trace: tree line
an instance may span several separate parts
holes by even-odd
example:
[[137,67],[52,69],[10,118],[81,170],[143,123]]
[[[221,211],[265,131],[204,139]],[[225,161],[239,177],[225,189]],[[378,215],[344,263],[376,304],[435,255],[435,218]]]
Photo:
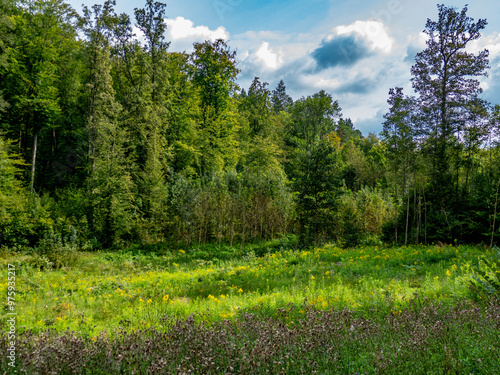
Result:
[[[170,52],[165,36],[166,4],[149,0],[134,12],[134,21],[126,14],[116,14],[114,0],[82,9],[82,16],[61,0],[0,0],[0,245],[23,248],[36,246],[46,235],[77,239],[82,249],[163,243],[192,247],[210,242],[233,245],[294,234],[304,246],[333,241],[343,246],[389,242],[401,244],[457,241],[492,245],[499,240],[497,217],[500,176],[497,136],[500,108],[482,100],[479,78],[488,72],[488,50],[473,54],[466,51],[467,43],[479,39],[486,20],[474,21],[463,11],[440,5],[438,19],[426,23],[427,48],[418,54],[411,72],[415,96],[406,96],[401,88],[389,89],[388,109],[381,134],[364,136],[343,114],[338,101],[325,91],[293,101],[282,79],[273,90],[256,76],[248,90],[237,87],[238,63],[236,53],[222,40],[195,43],[192,53]],[[145,35],[142,43],[133,35],[133,24]]]

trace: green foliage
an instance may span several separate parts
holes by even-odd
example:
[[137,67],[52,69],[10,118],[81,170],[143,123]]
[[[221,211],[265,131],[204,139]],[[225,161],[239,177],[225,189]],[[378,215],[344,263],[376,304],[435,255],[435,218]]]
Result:
[[497,300],[500,299],[500,249],[495,246],[496,254],[496,258],[489,259],[485,257],[479,260],[478,265],[473,268],[473,274],[469,279],[469,288],[473,297],[477,300],[481,299],[487,301],[493,299]]
[[[21,131],[23,141],[21,145],[24,158],[30,161],[31,166],[30,177],[30,187],[32,191],[35,187],[35,176],[38,157],[40,150],[48,140],[47,135],[56,130],[61,122],[62,109],[60,103],[60,91],[61,83],[67,74],[75,74],[63,68],[71,59],[73,51],[78,49],[74,24],[76,14],[71,7],[59,0],[46,1],[22,2],[13,18],[15,36],[10,47],[5,51],[9,62],[9,69],[2,78],[3,93],[11,108],[3,117],[4,129],[17,137]],[[41,186],[43,181],[37,181],[37,186]]]
[[476,22],[467,15],[468,8],[464,7],[459,13],[455,8],[438,5],[439,15],[437,21],[428,20],[424,32],[429,38],[426,49],[417,54],[415,64],[412,68],[412,81],[413,87],[419,95],[417,101],[423,121],[419,122],[419,132],[425,135],[432,155],[433,171],[433,192],[437,199],[441,209],[445,209],[443,202],[439,202],[443,197],[452,194],[452,187],[456,180],[452,178],[451,161],[453,146],[456,141],[460,142],[459,134],[472,125],[476,116],[471,116],[472,103],[476,102],[478,96],[482,90],[476,77],[484,76],[488,67],[488,51],[484,50],[476,54],[467,52],[466,45],[482,37],[480,32],[487,24],[486,20],[480,19]]
[[193,65],[193,81],[200,97],[200,108],[201,114],[198,138],[199,142],[200,158],[198,167],[200,176],[211,173],[215,173],[234,168],[237,161],[237,145],[236,134],[237,122],[235,100],[231,96],[237,87],[235,82],[238,71],[236,67],[236,55],[222,39],[213,42],[195,43],[191,61]]
[[[171,244],[185,248],[215,246],[222,254],[224,246],[296,235],[303,246],[331,240],[343,246],[380,243],[380,238],[397,243],[450,241],[495,244],[500,238],[497,220],[500,179],[498,147],[495,143],[500,109],[481,99],[478,80],[488,69],[487,50],[474,54],[467,52],[469,43],[478,39],[487,21],[474,21],[463,11],[439,5],[438,20],[426,22],[427,48],[417,55],[411,74],[416,97],[405,96],[401,88],[390,89],[382,137],[371,134],[363,136],[350,119],[342,118],[340,104],[324,90],[293,102],[282,79],[272,91],[257,76],[246,91],[237,87],[237,55],[224,40],[195,43],[192,54],[169,52],[165,31],[166,4],[150,0],[134,11],[135,19],[115,12],[115,0],[84,8],[82,17],[61,0],[16,2],[0,0],[0,131],[13,141],[11,148],[2,154],[1,224],[4,238],[13,246],[35,246],[48,230],[63,236],[70,224],[78,229],[79,241],[92,249],[146,245],[149,250]],[[133,36],[133,23],[145,35],[142,41]]]
[[66,268],[75,266],[79,257],[78,249],[79,251],[77,232],[75,228],[71,228],[71,233],[67,236],[63,236],[52,231],[45,232],[45,234],[34,249],[34,257],[30,264],[31,266],[45,271],[53,269],[58,269],[65,266]]
[[350,118],[344,119],[340,118],[336,128],[336,132],[340,138],[343,144],[347,143],[352,140],[355,141],[358,139],[362,138],[362,134],[360,130],[356,129]]
[[283,174],[276,174],[271,170],[263,174],[260,169],[248,169],[239,173],[233,171],[222,174],[216,174],[205,179],[200,183],[196,183],[187,179],[182,175],[175,175],[170,187],[169,193],[171,210],[169,227],[175,241],[182,241],[188,245],[192,244],[205,245],[207,241],[215,240],[220,248],[223,241],[231,246],[238,240],[242,245],[247,241],[259,239],[268,239],[284,235],[287,231],[294,213],[294,203],[285,178]]
[[335,128],[335,122],[340,116],[340,109],[338,102],[334,101],[330,95],[322,91],[310,97],[303,98],[295,102],[291,110],[291,118],[286,137],[289,150],[289,158],[285,167],[286,172],[293,184],[294,189],[297,193],[298,213],[302,229],[303,241],[308,244],[312,243],[317,244],[330,238],[333,227],[333,217],[340,180],[341,161],[338,146],[331,137]]
[[293,100],[286,92],[286,87],[284,82],[282,78],[276,87],[275,90],[273,90],[271,99],[274,111],[277,113],[288,110],[289,106],[293,105]]
[[5,141],[3,137],[0,137],[0,241],[2,245],[9,246],[32,246],[36,244],[38,240],[39,234],[49,228],[52,224],[47,208],[42,205],[39,198],[28,193],[20,181],[21,169],[23,163],[18,157],[10,152],[11,146]]
[[381,245],[384,224],[389,221],[393,215],[394,207],[389,196],[383,192],[378,190],[366,187],[361,190],[354,193],[350,190],[346,191],[340,198],[336,221],[336,233],[340,244],[345,247],[353,247],[361,244],[370,246]]

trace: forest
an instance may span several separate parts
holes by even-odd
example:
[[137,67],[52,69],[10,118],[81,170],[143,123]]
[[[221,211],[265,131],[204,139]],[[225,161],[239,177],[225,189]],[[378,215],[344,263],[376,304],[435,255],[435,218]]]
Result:
[[[81,15],[61,0],[0,0],[0,245],[16,250],[68,243],[82,250],[121,249],[133,246],[174,246],[189,249],[207,244],[235,246],[280,238],[291,239],[301,248],[332,243],[344,248],[385,243],[399,245],[443,243],[496,245],[500,239],[498,209],[500,186],[500,149],[498,141],[500,106],[482,99],[480,78],[487,75],[489,65],[487,49],[473,55],[467,46],[479,38],[488,21],[467,17],[467,11],[438,5],[438,19],[426,23],[427,47],[417,54],[411,72],[412,95],[397,87],[389,89],[382,133],[363,136],[350,119],[343,116],[341,104],[326,91],[292,100],[282,79],[274,89],[256,76],[248,89],[237,86],[238,56],[223,39],[194,44],[192,53],[170,52],[165,35],[166,4],[149,0],[131,16],[114,12],[115,1],[83,8]],[[142,40],[133,34],[134,25],[144,34]]]
[[61,0],[0,0],[0,290],[1,300],[0,372],[6,374],[414,374],[500,374],[500,204],[500,105],[483,100],[481,80],[489,73],[489,51],[471,52],[470,44],[480,39],[488,21],[467,16],[467,10],[441,5],[425,25],[426,47],[416,55],[411,71],[412,94],[399,87],[388,88],[387,109],[379,134],[364,135],[342,111],[342,104],[325,90],[293,100],[282,78],[274,88],[256,76],[248,88],[238,87],[239,61],[236,52],[223,39],[194,43],[192,53],[170,52],[166,32],[166,4],[149,0],[131,16],[116,13],[114,0],[76,11]]

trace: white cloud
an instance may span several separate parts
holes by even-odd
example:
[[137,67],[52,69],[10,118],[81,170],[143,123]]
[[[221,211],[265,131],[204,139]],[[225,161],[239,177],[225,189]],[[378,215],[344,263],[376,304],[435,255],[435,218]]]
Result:
[[189,50],[194,42],[202,42],[208,40],[213,41],[220,39],[229,40],[229,33],[222,25],[213,31],[206,26],[194,26],[194,24],[191,20],[180,17],[173,19],[164,19],[167,26],[166,39],[171,42],[171,50],[178,51]]
[[477,53],[487,48],[490,54],[490,59],[500,56],[500,33],[495,32],[487,36],[484,36],[481,38],[470,43],[468,47],[468,51],[473,53]]
[[423,50],[427,47],[426,43],[428,39],[428,35],[423,32],[420,32],[416,34],[412,34],[407,37],[407,45],[409,45],[417,47]]
[[[372,50],[378,49],[379,50],[388,53],[392,50],[394,42],[393,38],[389,34],[387,27],[382,22],[373,20],[363,21],[357,20],[353,24],[345,26],[346,25],[339,26],[333,29],[335,35],[345,35],[356,34],[367,41]],[[332,39],[334,36],[330,36]]]
[[278,68],[282,65],[283,61],[281,54],[274,52],[270,47],[268,42],[265,41],[261,43],[258,49],[255,53],[256,57],[262,62],[263,62],[266,67],[274,70]]

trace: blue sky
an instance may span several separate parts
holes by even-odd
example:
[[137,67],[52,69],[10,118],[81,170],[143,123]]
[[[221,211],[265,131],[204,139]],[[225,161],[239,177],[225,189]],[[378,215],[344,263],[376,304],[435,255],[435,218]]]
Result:
[[[425,47],[425,40],[421,33],[428,18],[437,19],[437,2],[426,0],[313,0],[309,1],[287,0],[181,0],[167,1],[167,39],[171,41],[170,51],[190,51],[193,43],[209,39],[224,38],[232,48],[237,51],[239,73],[238,84],[246,90],[255,76],[269,83],[269,88],[273,90],[280,79],[284,79],[288,92],[295,99],[312,94],[322,89],[330,93],[342,105],[344,117],[350,117],[354,123],[365,135],[371,132],[378,133],[382,127],[383,115],[389,109],[386,103],[389,87],[403,86],[407,94],[411,94],[410,71],[416,53]],[[488,24],[481,39],[471,47],[471,52],[489,48],[491,69],[488,78],[482,79],[485,99],[500,104],[500,2],[496,0],[474,0],[469,6],[468,15],[474,19],[487,18]],[[144,2],[117,0],[116,12],[127,12],[133,19],[133,8],[144,6]],[[453,0],[443,4],[462,9],[467,3]],[[82,0],[70,0],[76,10],[81,11]],[[84,0],[84,4],[90,6],[96,2]]]

